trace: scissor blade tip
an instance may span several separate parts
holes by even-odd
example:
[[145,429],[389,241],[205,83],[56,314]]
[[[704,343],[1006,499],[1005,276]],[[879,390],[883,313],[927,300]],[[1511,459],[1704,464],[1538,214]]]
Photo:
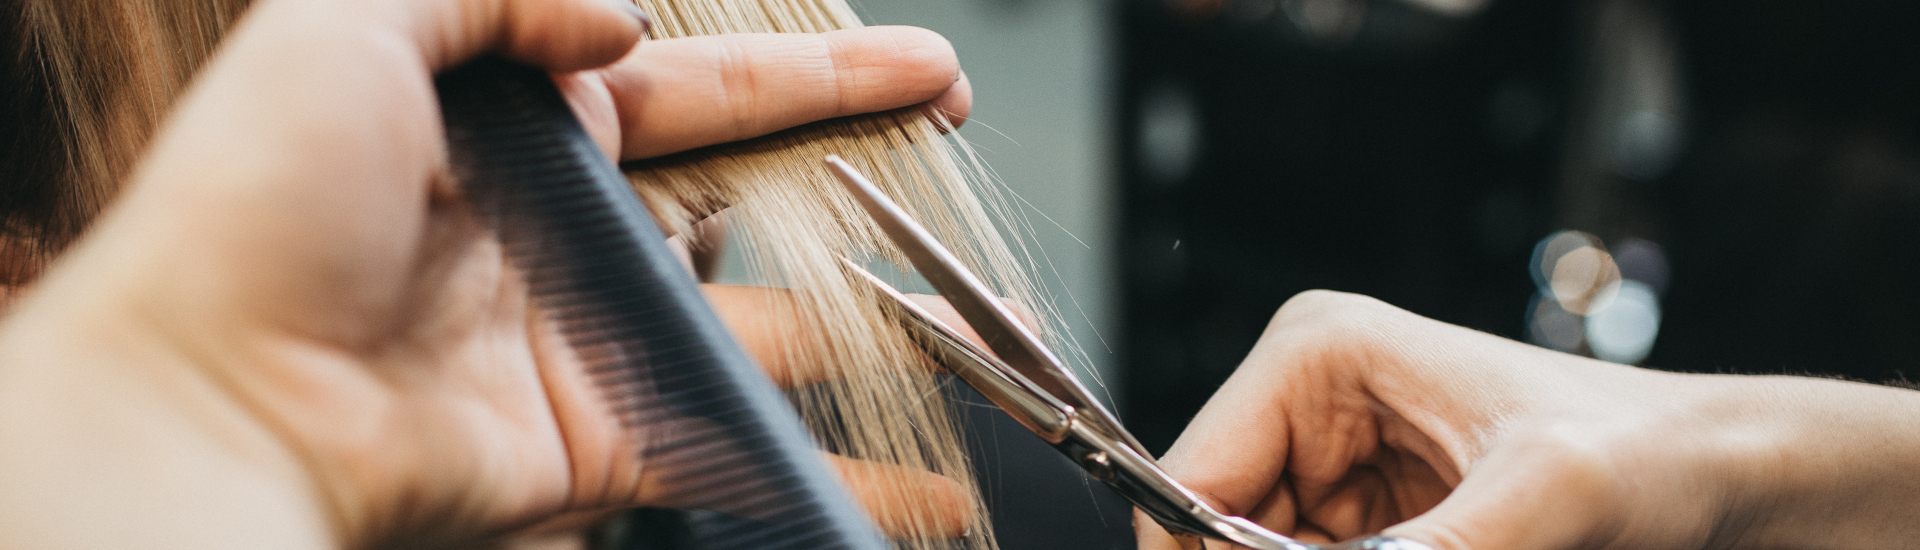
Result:
[[827,166],[842,183],[851,191],[864,194],[873,194],[865,188],[872,184],[865,182],[864,176],[851,166],[835,155],[828,155],[826,162]]
[[854,169],[841,158],[836,155],[830,154],[824,158],[824,163],[829,169],[837,174],[844,176],[851,175],[857,173]]
[[826,165],[837,172],[848,174],[857,174],[856,170],[842,158],[835,154],[827,154],[824,159]]

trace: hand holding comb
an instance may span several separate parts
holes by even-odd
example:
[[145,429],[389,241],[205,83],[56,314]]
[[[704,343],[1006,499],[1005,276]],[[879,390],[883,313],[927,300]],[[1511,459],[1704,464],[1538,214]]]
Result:
[[603,392],[608,406],[640,441],[643,467],[665,486],[674,505],[685,510],[687,540],[694,548],[879,550],[887,546],[824,466],[801,423],[758,367],[732,338],[665,243],[664,235],[620,172],[587,135],[544,71],[488,55],[448,71],[436,79],[454,174],[475,211],[496,234],[511,261],[524,276],[535,302],[552,318]]

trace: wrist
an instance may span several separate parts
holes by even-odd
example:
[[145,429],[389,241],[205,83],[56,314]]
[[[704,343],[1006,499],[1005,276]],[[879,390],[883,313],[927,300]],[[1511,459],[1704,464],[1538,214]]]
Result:
[[1721,519],[1720,534],[1735,542],[1766,547],[1881,548],[1902,546],[1920,534],[1914,519],[1920,513],[1920,436],[1920,392],[1842,381],[1786,376],[1714,376],[1721,379],[1718,402],[1728,418],[1717,442],[1726,452],[1727,464],[1737,465],[1723,470],[1727,513]]

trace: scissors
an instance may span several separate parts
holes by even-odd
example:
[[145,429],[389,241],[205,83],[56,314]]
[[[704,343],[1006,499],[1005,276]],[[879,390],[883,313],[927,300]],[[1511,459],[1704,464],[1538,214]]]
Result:
[[826,156],[825,163],[929,283],[955,308],[987,345],[984,350],[883,281],[843,257],[845,267],[899,305],[903,322],[918,344],[934,358],[1040,438],[1074,461],[1091,477],[1105,483],[1168,530],[1188,549],[1205,549],[1205,539],[1228,541],[1258,550],[1431,550],[1425,545],[1400,538],[1372,536],[1330,546],[1306,544],[1285,537],[1244,518],[1221,513],[1163,471],[1144,448],[1015,314],[946,248],[856,170],[834,154]]

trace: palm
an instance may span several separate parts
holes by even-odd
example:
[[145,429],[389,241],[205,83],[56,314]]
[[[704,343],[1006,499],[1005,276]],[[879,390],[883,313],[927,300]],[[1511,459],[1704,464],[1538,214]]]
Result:
[[[638,468],[617,422],[603,412],[601,401],[543,316],[530,306],[526,292],[492,240],[454,200],[432,200],[418,255],[383,275],[362,273],[357,286],[396,289],[389,299],[322,301],[322,306],[287,312],[288,300],[253,299],[279,306],[250,320],[232,319],[231,324],[249,323],[248,332],[285,335],[267,345],[218,354],[239,359],[216,366],[268,420],[298,434],[329,434],[320,438],[304,438],[298,452],[317,461],[343,456],[346,460],[317,464],[322,485],[375,492],[348,497],[412,503],[386,531],[472,533],[472,526],[520,526],[563,511],[634,503]],[[323,271],[309,271],[282,281],[258,281],[273,294],[338,284]],[[214,330],[209,342],[183,342],[183,349],[248,341],[229,337],[233,330]],[[311,399],[286,399],[289,388],[310,395]]]
[[521,525],[562,512],[634,504],[639,467],[622,427],[604,408],[600,396],[545,317],[530,302],[521,283],[487,235],[470,235],[464,250],[448,260],[454,264],[439,281],[432,275],[413,288],[428,289],[414,310],[430,313],[409,323],[417,329],[396,337],[391,349],[409,350],[397,361],[386,357],[369,358],[368,368],[414,371],[404,382],[392,385],[390,398],[408,404],[395,411],[395,420],[411,419],[413,429],[392,434],[376,448],[419,448],[403,454],[430,457],[429,463],[414,465],[445,484],[430,490],[490,496],[462,512],[479,525]]

